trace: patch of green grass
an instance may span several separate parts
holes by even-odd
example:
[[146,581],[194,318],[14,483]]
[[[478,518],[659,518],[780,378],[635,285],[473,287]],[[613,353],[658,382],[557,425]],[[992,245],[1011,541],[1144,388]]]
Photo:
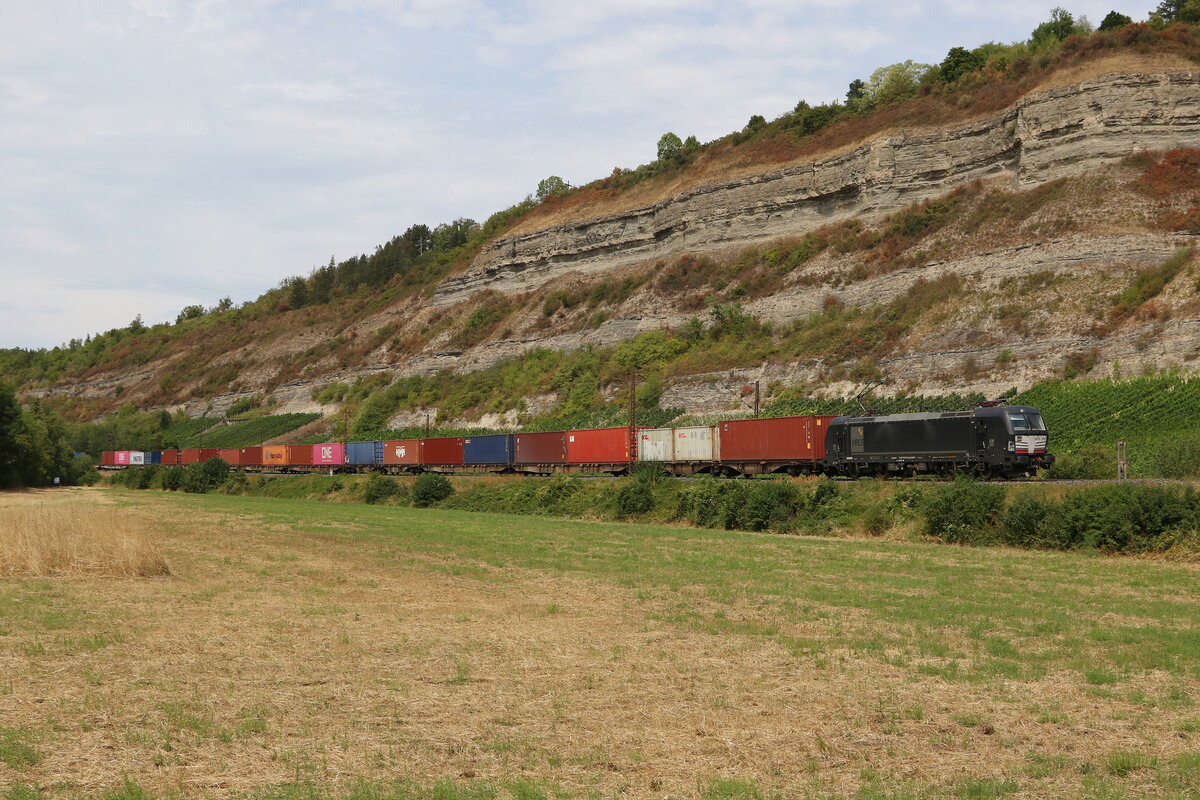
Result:
[[40,755],[32,743],[29,732],[22,728],[4,727],[0,726],[0,762],[13,769],[18,770],[34,766],[40,762]]
[[720,779],[710,782],[701,795],[702,800],[764,800],[765,795],[755,782],[747,780],[735,779]]
[[1018,791],[1019,787],[1015,781],[1007,779],[983,778],[972,778],[961,782],[954,787],[954,795],[961,800],[992,800]]
[[1105,769],[1109,774],[1123,778],[1134,772],[1148,768],[1154,763],[1152,759],[1144,754],[1130,751],[1120,751],[1109,755],[1105,762]]

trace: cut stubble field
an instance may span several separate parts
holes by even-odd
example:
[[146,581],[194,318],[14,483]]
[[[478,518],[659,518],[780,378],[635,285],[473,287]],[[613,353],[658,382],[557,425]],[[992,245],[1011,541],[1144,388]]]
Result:
[[0,579],[0,797],[513,798],[562,797],[1112,797],[1200,797],[1200,573],[1193,564],[866,540],[841,540],[242,497],[65,490],[0,496],[0,537],[19,508],[50,503],[137,519],[172,565],[170,577],[67,576]]

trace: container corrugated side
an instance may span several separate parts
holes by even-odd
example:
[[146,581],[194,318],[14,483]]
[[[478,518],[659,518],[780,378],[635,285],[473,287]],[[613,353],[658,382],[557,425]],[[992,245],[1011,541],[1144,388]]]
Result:
[[219,457],[232,466],[241,466],[241,450],[236,448],[221,448],[219,451]]
[[421,457],[420,439],[407,439],[405,440],[390,440],[383,442],[383,463],[387,465],[416,465],[421,463]]
[[162,451],[147,451],[146,454],[146,464],[161,464]]
[[273,467],[281,467],[287,465],[287,452],[288,448],[285,446],[263,446],[261,449],[261,461],[264,466]]
[[714,443],[714,426],[688,426],[674,429],[674,462],[707,462],[715,460]]
[[352,465],[373,465],[383,463],[381,450],[377,456],[378,447],[382,442],[351,442],[346,444],[346,463]]
[[180,463],[184,465],[189,465],[200,461],[200,450],[196,448],[181,449],[181,458]]
[[346,463],[345,450],[345,444],[338,442],[312,444],[312,463],[315,465],[341,465]]
[[435,437],[421,440],[421,464],[437,466],[450,465],[463,465],[463,437]]
[[576,464],[607,464],[627,462],[630,460],[630,429],[626,427],[612,428],[573,430],[567,432],[567,463]]
[[259,466],[263,465],[263,447],[259,446],[251,447],[241,448],[239,458],[239,465],[244,466]]
[[720,457],[722,461],[802,461],[817,460],[824,457],[824,439],[832,416],[820,415],[724,421],[720,423]]
[[463,437],[463,463],[478,465],[502,465],[512,463],[513,439],[512,433]]
[[116,464],[116,451],[102,451],[101,458],[101,465],[111,466]]
[[203,448],[199,450],[199,460],[203,462],[220,457],[220,449],[216,448]]
[[146,453],[141,451],[130,451],[128,455],[130,465],[146,465]]
[[658,428],[640,430],[637,434],[638,444],[637,455],[638,461],[667,462],[674,462],[673,443],[674,428]]
[[567,457],[565,432],[542,432],[540,433],[520,433],[514,435],[514,452],[513,463],[527,465],[550,464],[561,464],[566,462]]
[[287,445],[286,465],[291,466],[311,466],[313,462],[313,454],[312,445]]

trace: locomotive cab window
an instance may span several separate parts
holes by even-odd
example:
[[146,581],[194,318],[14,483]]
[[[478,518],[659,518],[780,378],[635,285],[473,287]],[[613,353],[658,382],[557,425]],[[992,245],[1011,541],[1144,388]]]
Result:
[[1040,431],[1045,430],[1044,422],[1039,412],[1033,411],[1009,411],[1007,415],[1012,429],[1014,433],[1022,433],[1032,431]]

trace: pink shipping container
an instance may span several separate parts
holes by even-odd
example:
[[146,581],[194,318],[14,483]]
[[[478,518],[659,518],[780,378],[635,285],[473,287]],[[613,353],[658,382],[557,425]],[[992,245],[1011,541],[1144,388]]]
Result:
[[727,462],[801,462],[823,459],[825,452],[825,439],[831,415],[730,420],[719,423],[720,461]]
[[114,451],[114,464],[128,466],[130,463],[130,451]]
[[630,428],[625,427],[567,431],[567,463],[576,464],[601,464],[622,463],[630,461]]
[[312,445],[312,463],[315,465],[341,465],[345,464],[345,447],[344,443],[336,442],[338,443],[324,443]]
[[405,440],[392,440],[384,442],[383,463],[387,465],[415,465],[420,463],[420,440],[413,439]]
[[422,465],[460,465],[464,464],[463,443],[462,437],[441,437],[420,440]]
[[219,450],[219,457],[232,466],[239,466],[241,463],[241,450],[234,448],[223,448]]

